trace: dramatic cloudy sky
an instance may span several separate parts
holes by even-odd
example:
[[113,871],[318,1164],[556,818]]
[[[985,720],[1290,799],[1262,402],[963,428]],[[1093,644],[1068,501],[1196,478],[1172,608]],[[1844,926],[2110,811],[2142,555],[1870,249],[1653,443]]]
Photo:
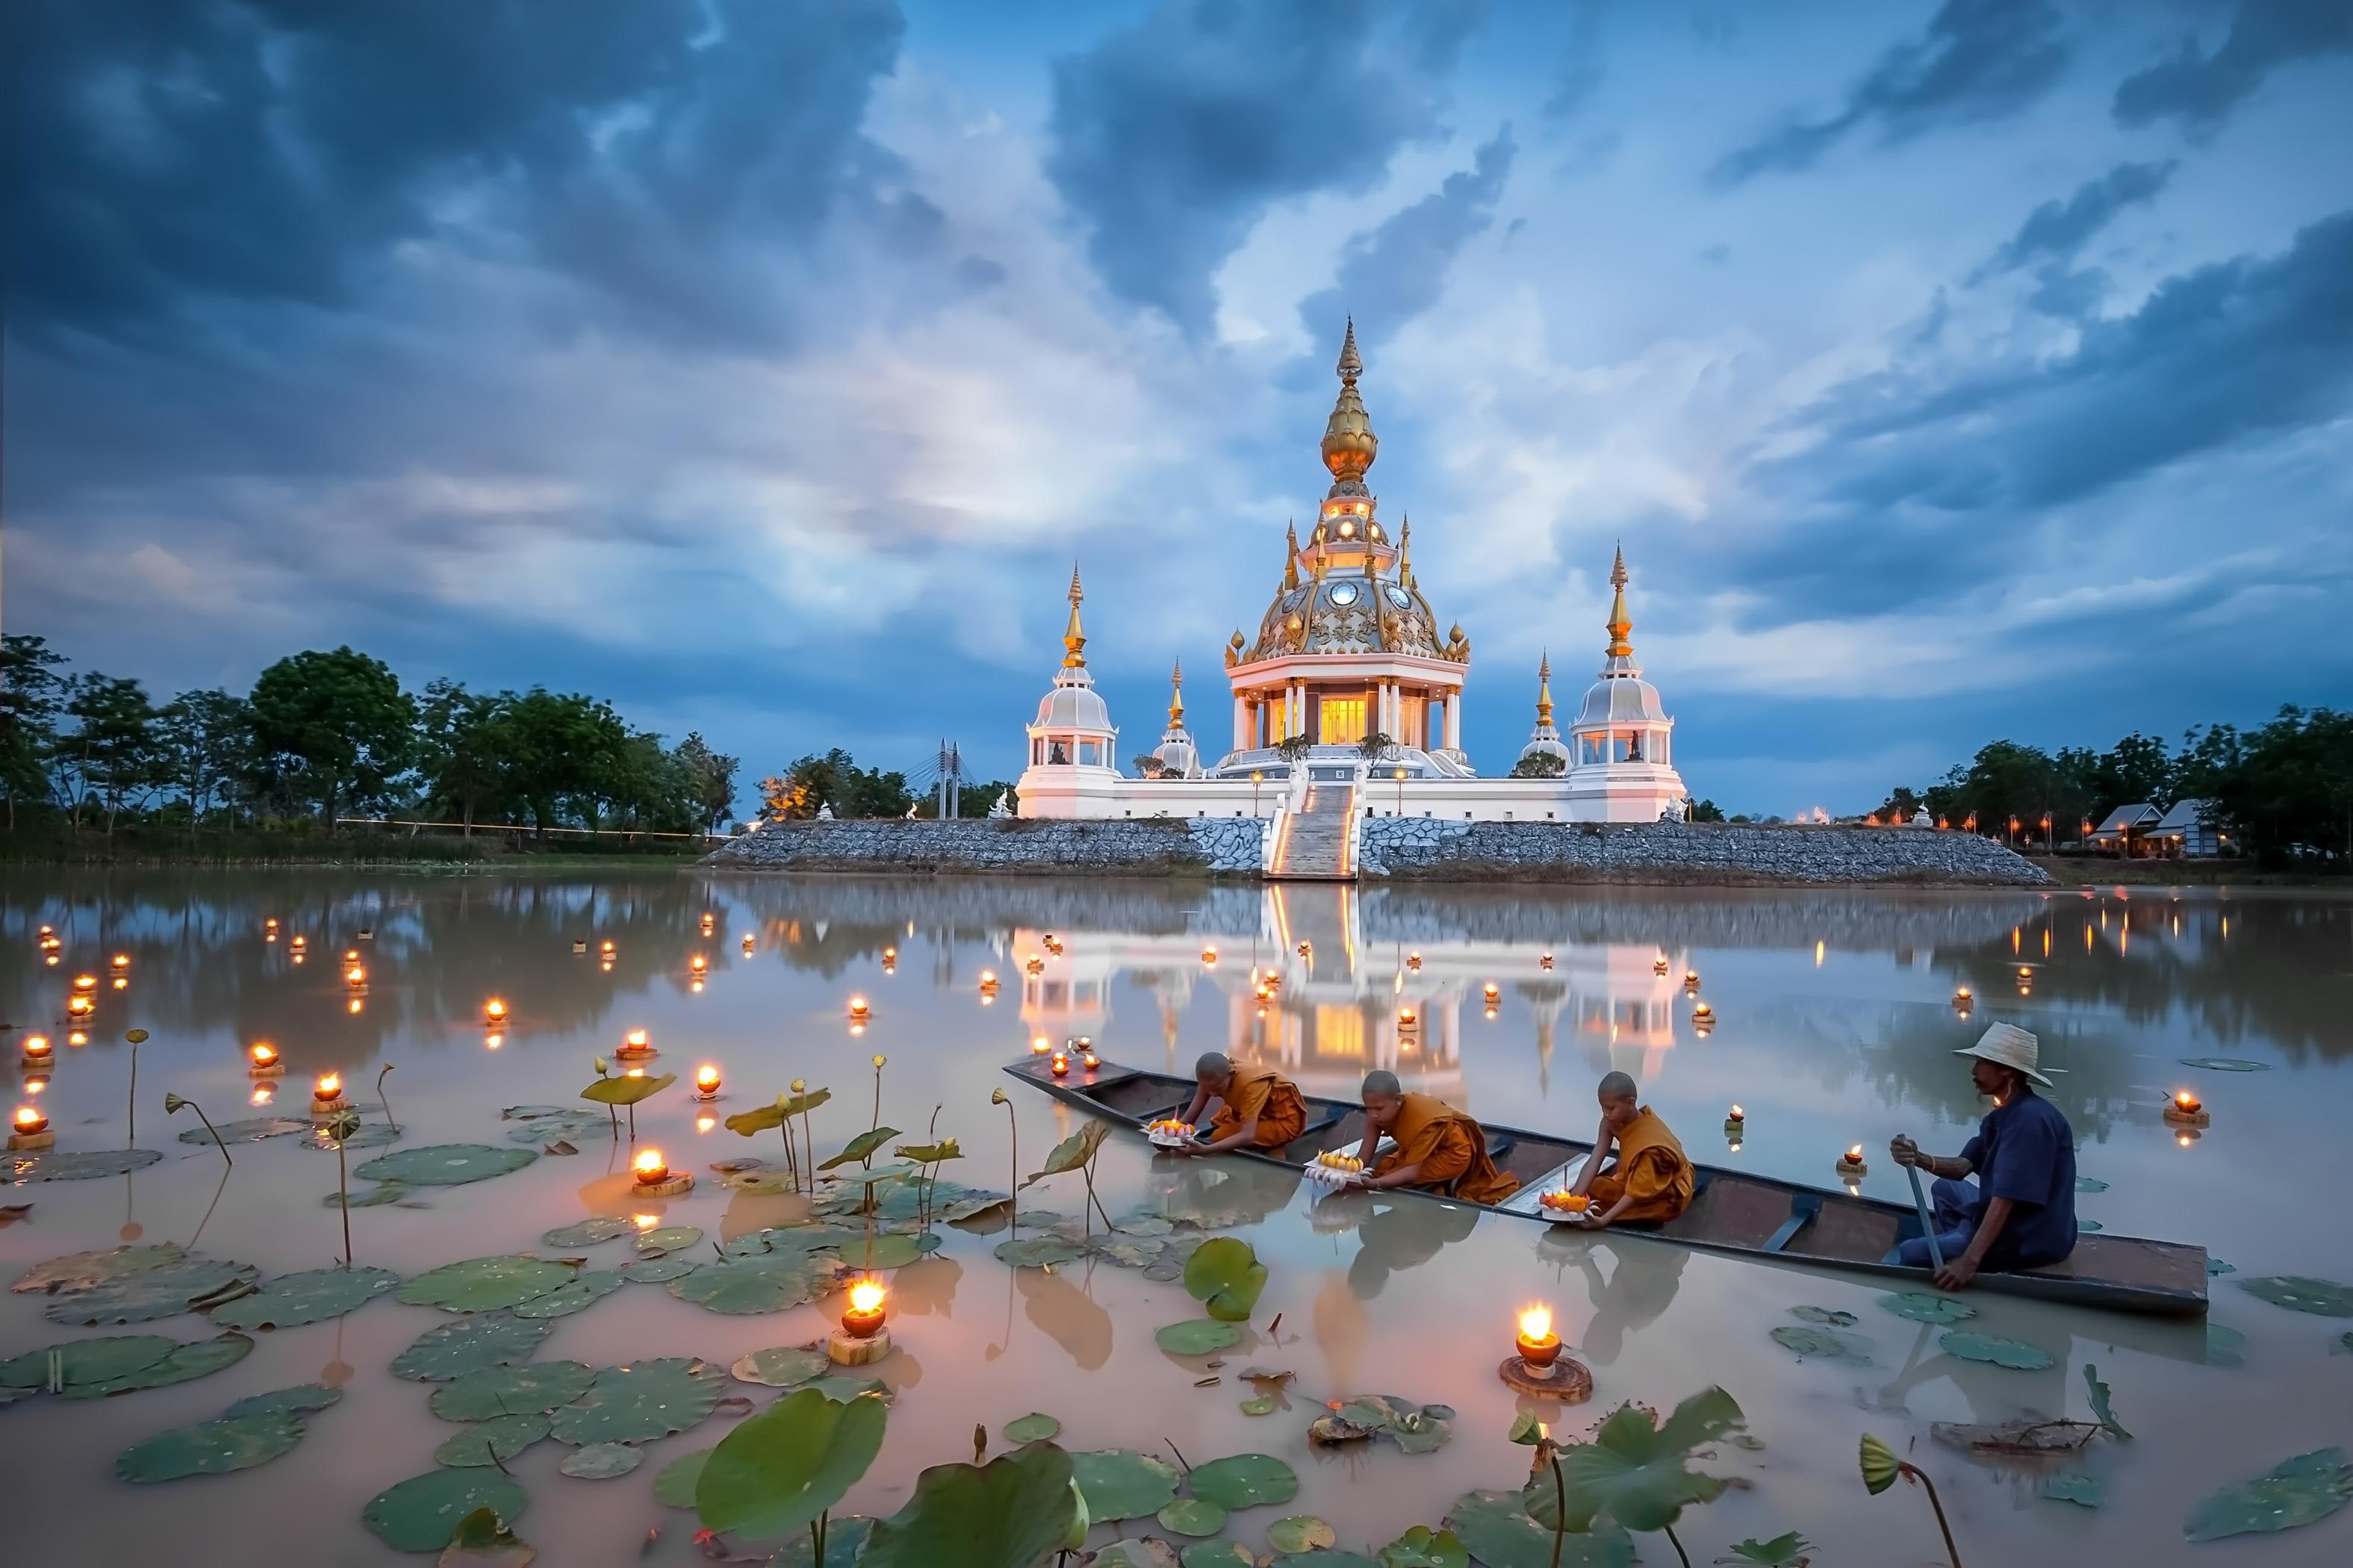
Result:
[[1386,514],[1411,513],[1424,586],[1474,640],[1465,742],[1495,772],[1525,738],[1540,649],[1573,691],[1600,656],[1610,545],[1626,542],[1639,654],[1676,714],[1686,779],[1732,810],[1860,809],[2001,734],[2053,745],[2353,698],[2353,10],[2338,0],[1862,0],[1811,4],[917,0],[14,0],[0,56],[0,231],[7,236],[5,626],[158,689],[245,684],[276,655],[348,640],[423,680],[587,689],[670,735],[698,727],[757,773],[828,744],[914,768],[949,734],[986,776],[1018,768],[1018,731],[1053,666],[1071,558],[1084,563],[1092,658],[1133,751],[1157,736],[1169,663],[1185,660],[1198,729],[1219,740],[1222,639],[1257,618],[1279,570],[1284,520],[1310,512],[1342,317],[1357,320]]

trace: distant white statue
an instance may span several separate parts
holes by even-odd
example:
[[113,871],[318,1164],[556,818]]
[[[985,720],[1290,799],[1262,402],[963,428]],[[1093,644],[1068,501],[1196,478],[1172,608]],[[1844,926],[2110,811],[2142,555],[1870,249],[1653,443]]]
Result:
[[1934,825],[1930,814],[1924,808],[1916,811],[1909,822],[1909,826],[1917,828],[1931,828]]
[[1014,814],[1008,804],[1010,790],[1001,790],[987,813],[987,816],[994,819],[1010,818]]
[[1684,803],[1681,801],[1671,801],[1662,811],[1658,819],[1661,823],[1681,823],[1685,820],[1686,810]]
[[834,819],[834,815],[830,808],[829,803],[821,802],[816,816],[816,819],[828,821]]
[[905,820],[914,820],[917,814],[917,803],[912,801],[903,816]]

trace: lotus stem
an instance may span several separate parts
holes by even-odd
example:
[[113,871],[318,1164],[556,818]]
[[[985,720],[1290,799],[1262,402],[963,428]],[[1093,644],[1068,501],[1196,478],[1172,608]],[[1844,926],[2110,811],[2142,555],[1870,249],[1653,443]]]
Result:
[[136,1142],[136,1125],[135,1113],[138,1052],[138,1042],[132,1040],[131,1044],[129,1103],[127,1111],[128,1126],[127,1143],[135,1148]]
[[1008,1240],[1018,1241],[1018,1120],[1009,1097],[1004,1100],[1008,1110],[1011,1153],[1008,1184]]
[[394,1069],[395,1064],[387,1063],[379,1071],[376,1085],[380,1104],[383,1109],[388,1129],[392,1127],[394,1121],[384,1086],[385,1078]]
[[873,1113],[870,1127],[870,1131],[880,1126],[880,1105],[881,1095],[881,1085],[884,1059],[879,1053],[873,1059],[875,1086],[874,1092]]
[[1556,1493],[1556,1521],[1550,1568],[1559,1568],[1566,1532],[1566,1510],[1565,1482],[1556,1457],[1546,1459],[1554,1479]]
[[1900,1466],[1904,1474],[1926,1487],[1953,1568],[1962,1568],[1961,1560],[1937,1491],[1931,1479],[1923,1471],[1907,1462]]
[[203,1231],[208,1225],[210,1219],[216,1209],[233,1169],[233,1164],[226,1167],[206,1212],[186,1246],[185,1250],[192,1252],[195,1250]]
[[1684,1568],[1691,1568],[1690,1560],[1670,1525],[1662,1525],[1663,1531],[1675,1550]]
[[343,1267],[348,1269],[353,1263],[353,1251],[349,1218],[349,1206],[345,1155],[343,1139],[335,1139],[338,1163],[339,1207],[341,1211],[344,1245]]
[[814,1155],[813,1128],[810,1110],[805,1107],[803,1113],[803,1124],[801,1147],[808,1152],[807,1170],[807,1189],[809,1195],[814,1196],[817,1173]]

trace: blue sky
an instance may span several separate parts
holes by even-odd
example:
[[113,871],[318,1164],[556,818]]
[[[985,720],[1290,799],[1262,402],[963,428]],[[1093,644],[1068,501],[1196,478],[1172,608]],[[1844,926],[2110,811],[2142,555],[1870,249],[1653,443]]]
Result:
[[828,744],[912,769],[947,734],[985,775],[1018,768],[1020,728],[1055,663],[1071,558],[1084,564],[1091,659],[1133,752],[1156,738],[1171,660],[1185,660],[1197,731],[1221,743],[1221,642],[1256,619],[1280,573],[1283,523],[1312,510],[1341,320],[1356,318],[1385,513],[1412,516],[1422,584],[1473,641],[1464,740],[1483,769],[1503,771],[1526,735],[1540,651],[1572,693],[1600,658],[1610,546],[1626,544],[1638,654],[1679,720],[1677,760],[1693,789],[1736,811],[1860,810],[2000,735],[2055,745],[2353,698],[2353,8],[2322,0],[1571,5],[653,0],[331,6],[284,0],[21,0],[0,69],[0,227],[7,234],[5,626],[161,690],[249,680],[280,653],[350,641],[423,680],[587,689],[671,736],[696,727],[758,774]]

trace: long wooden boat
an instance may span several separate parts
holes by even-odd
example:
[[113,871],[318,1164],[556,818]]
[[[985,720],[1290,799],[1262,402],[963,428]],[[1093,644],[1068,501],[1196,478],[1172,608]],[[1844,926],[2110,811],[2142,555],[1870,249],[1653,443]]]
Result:
[[[1905,1205],[1695,1163],[1696,1193],[1685,1213],[1663,1226],[1610,1227],[1677,1244],[1779,1263],[1836,1268],[1930,1288],[1933,1271],[1894,1263],[1896,1247],[1922,1232],[1916,1211]],[[1979,1273],[1973,1288],[2042,1300],[2132,1312],[2176,1315],[2205,1313],[2208,1279],[2203,1247],[2097,1233],[2082,1237],[2070,1258],[2059,1264],[2024,1270]],[[1123,1068],[1105,1060],[1097,1069],[1056,1079],[1043,1056],[1008,1063],[1007,1072],[1082,1110],[1131,1129],[1182,1112],[1196,1088],[1188,1077]],[[1490,1157],[1522,1184],[1500,1206],[1444,1201],[1551,1224],[1536,1195],[1559,1184],[1562,1173],[1591,1152],[1590,1143],[1527,1130],[1487,1125]],[[1353,1150],[1364,1137],[1361,1105],[1310,1097],[1305,1132],[1281,1151],[1233,1151],[1231,1154],[1295,1170],[1322,1152]]]

